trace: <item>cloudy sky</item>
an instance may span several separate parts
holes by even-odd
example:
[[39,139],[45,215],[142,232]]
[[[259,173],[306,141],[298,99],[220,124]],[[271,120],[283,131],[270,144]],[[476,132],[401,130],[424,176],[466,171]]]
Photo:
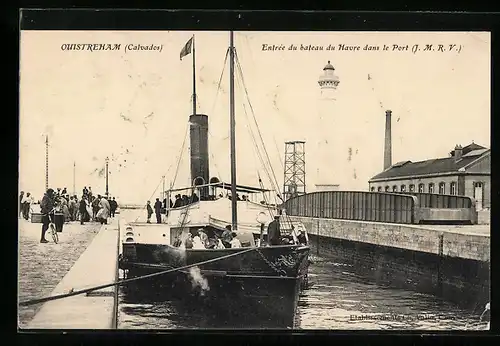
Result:
[[[236,102],[238,183],[258,186],[258,173],[269,186],[251,135],[252,131],[260,142],[253,120],[255,116],[278,183],[283,184],[284,140],[306,140],[306,178],[309,192],[316,183],[335,183],[335,178],[324,174],[320,181],[317,171],[328,172],[332,166],[344,168],[345,159],[326,160],[319,153],[318,143],[345,137],[358,157],[349,164],[357,170],[357,188],[367,188],[368,179],[382,170],[385,109],[393,110],[393,162],[445,156],[457,144],[467,145],[472,141],[487,147],[490,142],[490,33],[281,32],[236,32],[235,44],[250,102],[238,74],[236,80]],[[20,72],[20,188],[41,197],[45,184],[45,135],[49,134],[49,186],[73,188],[73,165],[76,164],[75,176],[77,191],[90,184],[95,192],[105,192],[103,169],[106,156],[110,158],[110,193],[127,202],[141,202],[160,195],[162,175],[166,176],[167,185],[175,179],[175,186],[185,186],[189,181],[188,140],[183,150],[178,171],[176,170],[191,111],[192,77],[192,55],[179,59],[179,52],[194,32],[74,32],[27,31],[21,33]],[[211,174],[229,182],[229,67],[227,61],[219,92],[217,87],[223,68],[229,37],[228,32],[195,32],[198,111],[209,115],[210,127]],[[321,117],[322,108],[317,80],[329,59],[340,79],[335,101],[327,112],[333,118]],[[69,51],[60,49],[62,44],[88,43],[121,44],[121,49],[113,51]],[[361,46],[359,51],[313,51],[299,50],[301,45]],[[124,51],[127,44],[164,45],[161,51]],[[262,51],[263,45],[298,45],[298,50]],[[411,53],[413,44],[433,44],[435,51]],[[366,44],[391,47],[388,51],[362,51]],[[454,51],[437,52],[437,44],[456,45]],[[392,44],[409,45],[409,51],[392,51]]]

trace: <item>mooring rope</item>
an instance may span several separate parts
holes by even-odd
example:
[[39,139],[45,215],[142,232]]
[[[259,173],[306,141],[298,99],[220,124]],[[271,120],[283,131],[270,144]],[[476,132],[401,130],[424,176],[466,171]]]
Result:
[[257,250],[257,248],[251,248],[236,253],[223,256],[200,262],[163,271],[133,278],[121,280],[117,282],[96,286],[89,288],[58,295],[36,299],[20,302],[19,301],[19,306],[27,306],[46,302],[65,298],[90,292],[114,286],[118,286],[127,283],[166,274],[177,271],[186,269],[197,266],[215,262],[224,259],[241,255],[248,252]]

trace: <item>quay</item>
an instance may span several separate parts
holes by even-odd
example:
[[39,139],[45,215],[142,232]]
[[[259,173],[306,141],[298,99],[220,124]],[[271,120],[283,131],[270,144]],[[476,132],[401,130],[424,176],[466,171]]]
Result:
[[[100,290],[45,302],[28,325],[29,329],[117,329],[118,291],[117,285]],[[110,218],[107,225],[102,225],[98,233],[86,249],[52,292],[51,296],[65,294],[70,292],[116,282],[118,278],[119,224],[119,217]],[[58,265],[54,263],[48,263],[50,271],[50,265]]]
[[[453,257],[485,262],[490,262],[490,225],[415,225],[346,220],[290,216],[292,220],[302,222],[308,231],[309,236],[317,242],[322,238],[328,238],[375,245],[383,247],[390,247],[405,250],[422,252],[442,256]],[[313,240],[312,245],[316,245]]]
[[418,193],[408,194],[377,192],[327,191],[306,194],[287,200],[283,206],[287,216],[293,220],[302,222],[307,230],[313,255],[327,256],[337,262],[350,265],[362,276],[383,285],[436,295],[470,309],[481,309],[490,299],[490,227],[483,212],[481,223],[473,201],[469,197]]

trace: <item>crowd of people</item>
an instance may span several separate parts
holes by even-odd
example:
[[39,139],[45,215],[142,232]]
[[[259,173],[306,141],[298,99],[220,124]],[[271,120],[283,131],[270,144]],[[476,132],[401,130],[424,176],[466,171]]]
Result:
[[178,237],[177,237],[172,246],[179,247],[183,247],[187,249],[214,249],[237,248],[241,248],[242,246],[241,242],[238,238],[236,232],[231,232],[231,225],[228,225],[224,231],[213,229],[209,229],[199,228],[194,234],[190,232],[184,242]]
[[[190,231],[185,239],[181,240],[180,235],[176,237],[173,246],[188,249],[214,249],[237,248],[252,246],[261,246],[260,239],[254,239],[254,234],[238,234],[232,230],[231,225],[227,225],[224,231],[210,227],[201,228],[195,231]],[[280,228],[280,215],[275,215],[273,221],[270,222],[267,229],[267,239],[263,241],[272,246],[294,244],[299,244],[306,245],[308,241],[306,232],[301,228],[296,229],[292,225],[292,230],[291,234],[282,235]]]
[[[46,243],[45,234],[49,227],[50,221],[54,222],[57,230],[61,232],[65,222],[74,221],[79,221],[82,225],[86,222],[94,221],[103,224],[107,224],[108,218],[114,217],[118,206],[116,199],[98,194],[94,195],[90,186],[88,188],[84,186],[80,200],[76,194],[71,195],[67,192],[67,188],[47,189],[42,199],[39,203],[42,217],[42,229],[40,243]],[[29,192],[24,195],[24,191],[20,191],[19,204],[20,215],[27,220],[32,212],[32,207],[35,202],[33,197]]]

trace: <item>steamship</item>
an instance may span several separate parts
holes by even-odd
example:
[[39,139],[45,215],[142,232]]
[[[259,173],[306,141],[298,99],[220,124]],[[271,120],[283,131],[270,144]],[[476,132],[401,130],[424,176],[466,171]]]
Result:
[[[231,182],[223,182],[209,174],[208,127],[208,115],[196,113],[195,60],[194,35],[181,51],[181,60],[184,55],[193,54],[193,114],[189,116],[190,136],[190,162],[192,186],[168,190],[166,221],[159,224],[132,222],[128,223],[122,239],[122,250],[118,264],[128,278],[166,271],[177,268],[181,269],[154,277],[155,284],[160,284],[169,295],[175,295],[213,305],[234,312],[253,315],[263,313],[266,320],[272,320],[280,325],[293,326],[299,293],[306,286],[309,261],[308,256],[310,249],[306,241],[297,241],[297,229],[308,235],[303,224],[292,221],[278,205],[265,202],[273,192],[264,188],[259,177],[260,188],[236,184],[234,81],[235,50],[231,31],[228,53],[230,57],[230,98]],[[201,227],[209,237],[211,233],[224,231],[229,224],[242,244],[242,248],[206,249],[195,249],[176,246],[187,238],[195,235]],[[283,239],[283,245],[267,245],[267,225],[278,213],[281,234],[288,242]],[[187,194],[199,196],[197,200],[181,207],[169,208],[168,202],[171,196],[182,191]],[[149,281],[137,280],[137,284],[150,285]],[[231,198],[224,197],[224,192],[231,192]],[[238,195],[249,196],[241,200]],[[264,201],[255,201],[262,196]]]

